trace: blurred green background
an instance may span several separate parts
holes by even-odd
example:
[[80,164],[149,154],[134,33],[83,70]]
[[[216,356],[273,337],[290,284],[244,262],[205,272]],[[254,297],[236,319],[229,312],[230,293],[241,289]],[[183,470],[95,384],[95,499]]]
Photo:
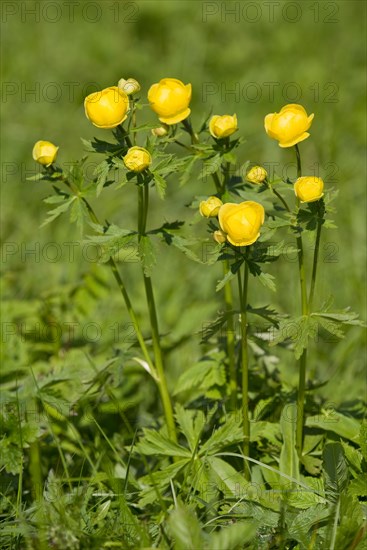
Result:
[[[310,138],[301,145],[304,171],[315,172],[340,191],[336,204],[338,230],[324,232],[317,292],[318,304],[332,292],[337,308],[349,305],[365,317],[366,126],[365,99],[366,86],[365,43],[366,2],[358,1],[239,2],[180,0],[152,0],[85,2],[2,2],[2,179],[3,299],[7,302],[42,302],[96,273],[111,289],[100,285],[100,300],[86,308],[86,320],[97,321],[106,329],[94,352],[110,354],[111,323],[127,321],[112,278],[93,262],[86,261],[78,244],[72,260],[68,243],[80,242],[79,234],[65,216],[41,230],[47,207],[40,201],[48,195],[47,184],[25,181],[37,169],[30,155],[34,142],[42,138],[60,145],[58,161],[63,164],[83,156],[81,138],[109,137],[109,132],[95,129],[84,116],[83,99],[89,92],[116,84],[120,77],[133,77],[141,83],[144,98],[150,85],[165,76],[175,77],[193,85],[192,120],[196,128],[212,106],[214,114],[238,113],[239,133],[247,141],[240,147],[239,159],[276,166],[279,174],[295,175],[293,151],[283,150],[264,133],[263,120],[266,113],[278,111],[284,104],[298,102],[315,115]],[[170,356],[170,379],[200,356],[199,340],[202,323],[212,320],[220,306],[220,297],[215,295],[215,282],[222,275],[219,266],[205,267],[192,263],[177,251],[162,248],[154,275],[157,288],[161,326],[174,348]],[[362,331],[355,327],[342,342],[318,343],[312,350],[311,373],[331,382],[323,391],[333,402],[362,396],[366,386],[355,381],[363,376],[365,352]],[[171,179],[165,203],[153,200],[151,226],[164,220],[192,219],[193,213],[185,206],[194,196],[213,193],[212,183],[194,178],[182,189]],[[252,305],[273,303],[283,311],[298,311],[299,303],[296,263],[282,260],[270,269],[278,278],[278,292],[272,295],[254,281],[250,292]],[[110,188],[92,203],[100,215],[124,227],[135,227],[135,192],[125,186],[117,192]],[[134,263],[126,262],[121,266],[138,310],[144,315],[141,287]],[[283,376],[294,384],[298,373],[291,357],[279,366]],[[140,116],[151,123],[157,119],[148,108]],[[193,334],[192,340],[177,343],[187,334]],[[25,254],[34,247],[36,254]]]

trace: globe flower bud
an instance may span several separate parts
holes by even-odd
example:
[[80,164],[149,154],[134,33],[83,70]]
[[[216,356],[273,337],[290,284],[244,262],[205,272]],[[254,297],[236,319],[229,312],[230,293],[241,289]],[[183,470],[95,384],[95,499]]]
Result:
[[225,115],[221,116],[217,115],[212,116],[209,123],[209,130],[211,134],[214,138],[221,139],[227,137],[231,135],[236,131],[238,127],[236,114],[232,115]]
[[166,78],[157,83],[153,84],[148,91],[148,98],[151,108],[158,116],[160,121],[169,125],[175,124],[187,118],[190,114],[189,104],[191,100],[192,90],[191,84],[184,85],[180,80],[171,78]]
[[126,92],[115,86],[106,88],[99,92],[95,92],[87,96],[84,101],[85,113],[88,119],[97,127],[106,129],[113,128],[117,126],[126,120],[129,107],[129,100]]
[[226,242],[227,238],[226,234],[221,230],[216,230],[215,232],[214,230],[213,236],[214,240],[219,244],[222,244]]
[[324,183],[322,179],[318,177],[301,177],[296,180],[294,186],[294,190],[297,197],[300,201],[304,203],[313,202],[319,200],[323,195]]
[[279,141],[279,146],[284,148],[292,146],[308,138],[310,134],[307,131],[310,127],[315,114],[307,115],[306,111],[301,105],[295,104],[289,104],[284,106],[279,113],[272,113],[265,116],[265,128],[266,132],[270,137]]
[[214,196],[210,196],[207,200],[203,201],[200,202],[199,209],[200,213],[202,216],[207,218],[212,217],[216,217],[218,214],[219,208],[223,205],[222,201],[218,198]]
[[233,246],[246,246],[250,245],[256,241],[260,234],[260,230],[265,218],[265,212],[262,205],[253,201],[246,201],[238,204],[232,203],[227,203],[220,207],[218,217],[220,226],[223,232],[227,234],[227,239]]
[[151,130],[151,133],[155,136],[159,137],[163,137],[167,135],[168,131],[168,127],[166,126],[160,126],[162,127],[158,127]]
[[118,88],[125,92],[127,95],[131,95],[140,91],[141,87],[139,83],[139,82],[132,78],[130,78],[126,80],[122,78],[121,78],[118,83]]
[[56,160],[57,154],[59,148],[52,143],[48,141],[37,141],[33,148],[32,155],[34,160],[39,163],[45,166],[49,166]]
[[131,171],[139,173],[149,167],[152,161],[150,153],[146,149],[137,146],[133,146],[128,150],[126,155],[122,158],[127,169]]
[[251,182],[249,183],[259,184],[263,182],[267,179],[268,175],[266,170],[263,167],[259,166],[254,166],[247,172],[246,177],[247,181]]

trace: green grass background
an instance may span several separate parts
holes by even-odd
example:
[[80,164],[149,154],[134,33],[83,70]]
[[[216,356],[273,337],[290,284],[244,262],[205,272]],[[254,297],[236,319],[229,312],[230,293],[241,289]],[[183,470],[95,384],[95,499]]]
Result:
[[[333,293],[337,307],[350,306],[365,316],[366,127],[365,98],[365,33],[366,3],[362,1],[307,2],[275,2],[271,21],[268,2],[204,2],[192,0],[115,2],[107,1],[76,4],[72,19],[64,2],[2,2],[2,67],[2,238],[8,249],[17,253],[3,256],[3,299],[25,301],[44,299],[104,268],[83,260],[79,246],[74,261],[70,261],[64,243],[80,240],[78,233],[65,216],[47,228],[39,229],[47,208],[40,201],[48,194],[47,184],[25,181],[35,168],[31,153],[34,142],[42,138],[58,144],[61,165],[84,154],[80,138],[107,137],[109,132],[95,129],[84,116],[83,101],[90,83],[96,83],[101,88],[116,84],[119,78],[135,77],[141,84],[144,98],[150,85],[163,77],[175,77],[193,85],[192,120],[197,126],[212,105],[214,114],[238,113],[239,134],[247,140],[240,148],[241,163],[249,160],[261,163],[293,163],[293,151],[283,150],[264,134],[263,117],[292,101],[295,82],[302,95],[297,101],[315,115],[310,138],[300,146],[305,170],[316,162],[327,185],[339,188],[337,224],[339,229],[324,233],[316,303]],[[221,275],[219,266],[203,267],[192,263],[180,253],[163,248],[154,272],[162,330],[175,345],[170,357],[170,380],[200,355],[198,333],[203,323],[213,318],[221,303],[215,292],[215,282]],[[355,382],[363,376],[365,353],[361,329],[351,329],[344,341],[312,346],[310,371],[321,380],[329,379],[329,386],[321,390],[334,403],[363,396],[364,385]],[[253,306],[272,302],[283,311],[298,311],[299,301],[296,263],[283,260],[270,269],[278,277],[278,291],[274,296],[252,281],[249,298]],[[212,182],[193,179],[184,189],[171,179],[166,202],[152,201],[151,227],[165,219],[192,219],[192,212],[184,206],[193,196],[213,193]],[[85,319],[99,322],[105,330],[94,351],[109,353],[110,324],[127,321],[112,278],[104,276],[110,288],[101,292],[100,301],[90,308]],[[100,215],[124,227],[135,227],[135,192],[126,186],[118,191],[108,190],[92,203]],[[124,262],[121,266],[139,312],[144,316],[141,284],[134,274],[138,265]],[[285,357],[279,367],[284,377],[294,384],[298,373],[292,358]],[[46,261],[49,242],[58,243],[63,256],[56,262]],[[40,257],[24,256],[24,247],[31,247],[39,243]],[[141,118],[153,122],[156,116],[146,108]],[[176,346],[181,337],[188,333],[194,337]],[[274,83],[274,97],[269,96],[269,83]],[[207,86],[214,86],[214,93],[206,97]],[[294,177],[295,168],[291,166],[287,175]],[[30,11],[39,9],[39,21]],[[57,13],[51,3],[60,5]],[[38,88],[37,94],[25,92]],[[239,94],[224,93],[236,89]]]

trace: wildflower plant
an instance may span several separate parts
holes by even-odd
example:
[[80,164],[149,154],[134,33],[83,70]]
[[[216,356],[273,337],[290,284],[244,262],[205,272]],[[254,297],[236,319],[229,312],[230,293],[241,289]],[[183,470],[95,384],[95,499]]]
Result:
[[[190,121],[192,86],[174,78],[165,78],[150,86],[148,92],[132,77],[85,97],[85,116],[97,127],[106,131],[106,139],[82,140],[87,153],[103,155],[90,181],[84,171],[86,156],[66,171],[57,163],[64,149],[46,141],[36,142],[32,156],[43,168],[34,179],[50,183],[54,193],[44,200],[51,207],[44,225],[68,213],[71,222],[78,225],[85,241],[100,248],[100,261],[113,275],[136,336],[124,359],[145,371],[157,387],[163,414],[154,427],[138,426],[136,432],[129,428],[129,445],[109,446],[122,462],[125,510],[131,530],[122,529],[121,539],[128,548],[155,546],[168,548],[173,539],[179,548],[259,547],[257,539],[287,547],[306,548],[311,532],[315,548],[343,548],[355,548],[363,534],[362,487],[366,477],[365,423],[361,427],[341,412],[333,411],[334,423],[320,401],[314,398],[312,380],[308,380],[308,351],[320,330],[342,339],[346,326],[364,325],[350,309],[334,309],[331,296],[321,297],[316,291],[321,232],[334,227],[336,190],[302,170],[300,143],[311,137],[314,114],[309,115],[301,105],[291,104],[265,116],[265,132],[283,148],[293,148],[297,166],[296,180],[271,177],[262,165],[253,165],[237,153],[245,132],[236,114],[209,114],[197,130]],[[218,272],[217,290],[222,304],[217,318],[205,326],[196,364],[182,363],[182,372],[172,389],[168,384],[169,360],[163,349],[159,320],[163,304],[157,303],[155,286],[160,280],[154,271],[156,240],[163,242],[167,256],[175,246],[190,260]],[[262,288],[276,292],[278,271],[273,267],[282,255],[286,236],[290,234],[298,263],[288,275],[299,279],[299,303],[291,310],[277,311],[273,305],[254,305],[255,287],[257,300]],[[155,192],[163,201],[170,180],[189,186],[193,196],[188,220],[165,220],[153,230],[150,225],[150,195]],[[136,242],[150,334],[143,334],[140,312],[136,311],[135,298],[127,285],[117,254],[126,243]],[[114,184],[116,192],[136,193],[136,226],[127,228],[103,218],[103,191]],[[297,389],[283,381],[278,369],[279,353],[293,354],[294,371],[299,373]],[[112,504],[98,506],[98,520],[114,517]],[[195,195],[205,177],[212,181],[211,196]],[[151,109],[153,124],[139,124],[140,110]],[[137,519],[148,510],[155,526],[146,529]],[[312,241],[310,271],[306,259],[305,238]],[[207,225],[207,237],[193,235],[199,226]],[[197,250],[210,244],[211,254],[205,259]],[[209,528],[212,522],[224,526],[222,533]],[[93,460],[89,460],[94,479],[99,479]],[[225,525],[226,517],[236,517],[236,524]],[[91,513],[88,502],[83,504],[84,517]],[[352,479],[348,477],[348,465],[353,469]],[[131,495],[130,502],[126,490],[131,484]],[[118,173],[118,184],[110,175]]]

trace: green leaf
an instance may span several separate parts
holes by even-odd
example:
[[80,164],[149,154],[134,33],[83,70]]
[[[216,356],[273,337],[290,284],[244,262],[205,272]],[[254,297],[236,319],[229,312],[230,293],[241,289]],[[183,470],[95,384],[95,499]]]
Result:
[[143,267],[144,273],[147,277],[151,276],[152,270],[156,262],[156,258],[154,248],[151,239],[147,235],[143,235],[140,239],[139,244],[139,256]]
[[348,489],[349,494],[354,495],[360,497],[367,497],[367,473],[361,473],[361,474],[351,481],[349,486]]
[[243,440],[243,434],[240,420],[235,416],[227,416],[225,423],[216,430],[214,432],[211,436],[200,448],[200,456],[207,454],[213,454],[221,450],[225,447],[232,444],[239,443]]
[[336,503],[340,496],[347,488],[348,484],[348,466],[345,457],[342,445],[338,442],[332,442],[325,445],[323,452],[323,465],[325,484],[325,492],[329,499]]
[[76,199],[78,197],[74,196],[73,196],[68,199],[65,200],[65,202],[56,208],[52,210],[47,213],[47,219],[41,224],[40,228],[41,228],[52,222],[63,213],[67,211],[72,204]]
[[149,504],[155,503],[157,500],[157,491],[161,494],[166,491],[170,484],[171,480],[175,479],[178,473],[182,471],[190,462],[191,458],[177,460],[177,462],[167,465],[162,469],[142,477],[138,480],[144,485],[139,502],[139,506],[143,508]]
[[333,410],[328,413],[312,416],[306,418],[306,426],[317,428],[333,432],[356,443],[358,441],[360,426],[359,422],[355,419],[344,415],[336,411]]
[[217,489],[223,493],[225,499],[230,499],[234,497],[238,500],[243,495],[250,484],[241,473],[236,470],[229,464],[220,458],[213,456],[209,456],[202,460],[211,467],[211,478],[215,484]]
[[198,411],[186,409],[181,405],[177,403],[176,408],[176,418],[182,432],[185,436],[188,442],[191,451],[194,452],[197,446],[199,438],[204,427],[206,422],[205,416],[202,411]]
[[237,261],[230,266],[230,269],[226,274],[223,279],[219,281],[216,287],[217,292],[222,289],[225,285],[235,277],[241,266],[244,262],[244,258],[241,258],[241,259]]
[[185,166],[182,171],[182,175],[180,176],[179,183],[180,187],[184,186],[188,181],[192,173],[195,164],[199,159],[197,155],[195,155],[188,157],[189,160],[187,161]]
[[202,179],[216,172],[220,169],[222,161],[222,158],[220,154],[217,154],[204,161],[204,165],[201,172],[198,179]]
[[255,538],[259,526],[254,520],[249,520],[247,521],[240,521],[228,527],[222,527],[219,532],[213,533],[210,538],[207,548],[211,550],[235,550],[239,548],[243,548]]
[[161,199],[164,199],[166,190],[167,184],[164,178],[157,172],[152,172],[154,178],[155,186],[156,189],[158,194]]
[[202,361],[191,367],[181,374],[175,386],[173,394],[176,395],[181,392],[195,389],[196,390],[201,390],[205,391],[215,385],[223,385],[226,379],[223,365],[213,360],[208,361]]
[[359,436],[359,442],[361,450],[363,456],[365,461],[367,462],[367,419],[363,419],[362,422],[360,429]]
[[179,504],[170,515],[168,523],[174,542],[174,546],[175,550],[196,550],[204,548],[204,536],[202,532],[200,524],[194,512],[187,506]]
[[[283,409],[280,421],[280,427],[283,439],[283,442],[280,455],[279,466],[279,470],[280,472],[290,476],[299,481],[300,480],[299,471],[299,461],[296,449],[296,435],[297,413],[297,403],[292,403],[286,405]],[[289,481],[281,476],[280,477],[280,483],[281,487],[285,486],[289,487]]]
[[288,528],[289,535],[303,545],[304,548],[308,548],[310,540],[311,532],[315,527],[321,527],[329,518],[331,514],[330,509],[321,504],[318,504],[298,513],[290,524]]
[[95,168],[94,173],[97,179],[96,180],[96,196],[98,197],[100,194],[106,182],[110,168],[110,164],[108,161],[104,160]]
[[143,431],[143,435],[136,447],[138,451],[146,455],[152,455],[175,456],[186,458],[190,458],[191,454],[189,450],[173,442],[166,436],[159,432],[153,430],[145,429]]

